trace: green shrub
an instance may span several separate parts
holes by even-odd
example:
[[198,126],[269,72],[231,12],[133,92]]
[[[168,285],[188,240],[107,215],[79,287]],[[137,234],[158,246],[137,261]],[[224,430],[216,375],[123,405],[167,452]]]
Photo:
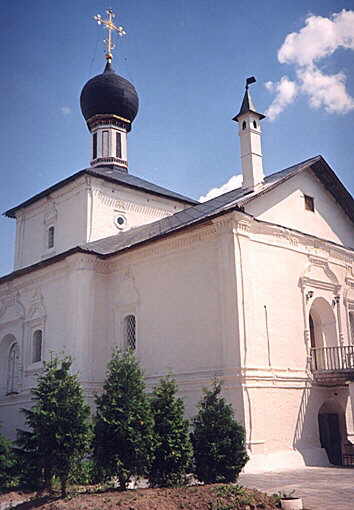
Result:
[[19,430],[17,439],[19,460],[22,473],[22,481],[26,484],[38,488],[50,488],[54,476],[58,477],[61,484],[62,496],[66,496],[67,490],[67,483],[74,468],[88,452],[91,437],[88,419],[90,414],[89,406],[85,403],[82,390],[77,375],[71,375],[70,370],[72,363],[70,356],[60,360],[54,356],[49,362],[44,362],[43,372],[38,378],[37,387],[31,390],[33,405],[31,409],[23,409],[28,430]]
[[16,485],[17,481],[16,472],[16,460],[11,441],[7,439],[0,433],[0,489],[6,489]]
[[96,397],[97,406],[94,433],[94,454],[95,472],[97,480],[108,480],[113,477],[117,477],[121,490],[125,490],[133,476],[147,476],[149,472],[153,458],[154,444],[153,421],[149,402],[145,392],[145,385],[142,371],[132,352],[115,350],[111,360],[108,365],[106,378],[101,396]]
[[221,382],[214,381],[211,390],[204,389],[204,395],[199,404],[199,411],[193,422],[192,442],[194,450],[195,472],[198,480],[207,483],[230,482],[236,481],[238,475],[248,460],[245,445],[245,435],[244,428],[235,420],[232,408],[221,395]]
[[177,388],[176,382],[171,377],[165,377],[154,389],[151,404],[154,421],[154,432],[156,443],[155,452],[155,457],[149,475],[149,482],[152,487],[168,487],[186,484],[186,474],[191,466],[192,452],[192,447],[189,436],[189,422],[184,417],[184,405],[182,400],[176,396]]

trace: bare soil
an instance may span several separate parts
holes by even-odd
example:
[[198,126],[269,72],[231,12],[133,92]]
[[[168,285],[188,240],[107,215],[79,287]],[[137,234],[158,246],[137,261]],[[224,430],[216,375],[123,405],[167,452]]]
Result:
[[123,492],[116,490],[99,490],[93,487],[87,488],[85,493],[72,493],[69,497],[62,499],[57,495],[47,495],[39,496],[33,493],[12,492],[0,495],[0,509],[6,508],[6,502],[10,506],[10,501],[17,510],[39,509],[44,510],[151,510],[249,510],[258,509],[271,510],[276,509],[275,502],[270,496],[256,490],[244,488],[239,489],[233,485],[213,484],[170,489],[136,489]]

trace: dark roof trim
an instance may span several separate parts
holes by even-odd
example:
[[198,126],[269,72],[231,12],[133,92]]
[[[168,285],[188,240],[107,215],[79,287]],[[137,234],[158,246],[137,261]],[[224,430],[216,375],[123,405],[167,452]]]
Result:
[[114,252],[107,254],[101,254],[92,250],[85,249],[79,246],[77,246],[59,254],[44,260],[14,271],[0,278],[0,284],[14,279],[25,274],[35,271],[64,259],[76,253],[82,253],[95,256],[101,259],[107,259],[119,253],[123,253],[131,249],[139,247],[150,242],[156,241],[171,234],[171,235],[184,229],[192,228],[201,223],[206,223],[215,217],[222,215],[237,209],[243,212],[243,210],[237,206],[232,207],[234,208],[219,212],[207,217],[202,218],[193,223],[185,225],[169,231],[141,241],[135,244]]
[[[0,278],[0,284],[1,284],[7,281],[10,281],[25,274],[29,273],[33,271],[39,270],[54,263],[58,262],[63,259],[67,258],[67,257],[76,253],[82,253],[93,254],[85,250],[78,246],[70,249],[57,255],[51,257],[41,261],[25,267],[14,271],[1,277]],[[96,254],[98,256],[100,255]]]
[[169,190],[166,189],[166,193],[158,192],[154,190],[146,189],[144,187],[118,180],[107,175],[97,173],[92,169],[83,169],[70,176],[39,193],[33,196],[29,199],[6,211],[3,215],[12,218],[16,218],[15,213],[20,209],[27,207],[38,200],[45,197],[60,188],[80,177],[83,175],[88,175],[129,188],[138,190],[145,193],[151,194],[165,198],[169,198],[178,202],[193,204],[199,203],[198,201],[185,197],[179,196],[173,192],[169,193]]
[[246,212],[240,207],[236,205],[231,208],[218,212],[189,224],[181,226],[173,230],[159,234],[153,237],[141,241],[117,251],[106,254],[101,254],[94,251],[82,248],[78,246],[59,254],[24,268],[19,269],[0,278],[0,284],[14,279],[25,274],[41,269],[68,257],[76,253],[81,253],[95,256],[100,259],[107,259],[117,255],[142,246],[151,242],[154,242],[179,232],[183,230],[192,229],[200,224],[208,223],[215,218],[233,212],[237,210],[256,221],[256,222],[283,229],[306,237],[315,239],[321,242],[328,243],[333,246],[354,253],[354,247],[344,246],[333,241],[315,236],[286,226],[258,219]]
[[342,183],[323,157],[319,155],[319,160],[311,164],[311,167],[317,177],[331,194],[340,207],[342,208],[354,224],[354,200],[352,196]]
[[[267,193],[280,185],[284,182],[309,169],[313,171],[316,176],[335,200],[340,208],[341,207],[352,222],[354,223],[354,199],[322,156],[319,155],[300,164],[299,168],[289,173],[277,181],[261,190],[253,196],[242,198],[240,200],[240,204],[243,205]],[[273,177],[277,174],[273,174],[268,177]]]

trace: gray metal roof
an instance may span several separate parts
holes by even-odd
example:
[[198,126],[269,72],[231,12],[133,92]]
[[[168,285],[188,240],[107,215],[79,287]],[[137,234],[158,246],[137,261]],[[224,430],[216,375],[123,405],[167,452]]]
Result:
[[149,224],[134,228],[116,235],[82,245],[80,248],[100,255],[107,256],[132,247],[164,236],[234,209],[241,210],[245,204],[276,187],[286,180],[307,169],[311,169],[322,182],[354,223],[354,200],[321,156],[317,156],[266,177],[262,187],[253,193],[241,188],[230,191],[206,202],[200,203],[157,221]]
[[173,199],[180,202],[192,204],[199,203],[195,200],[162,187],[138,177],[121,171],[113,166],[111,167],[92,167],[78,171],[78,172],[35,195],[29,199],[14,207],[6,211],[4,214],[9,217],[14,218],[17,210],[28,206],[81,176],[85,174],[100,178],[110,182],[152,194]]
[[[252,192],[239,188],[228,192],[203,203],[199,203],[175,214],[147,225],[142,226],[93,242],[74,247],[64,252],[13,272],[0,278],[0,283],[11,280],[23,274],[29,273],[58,261],[78,252],[95,254],[101,258],[109,257],[129,249],[158,239],[193,225],[207,221],[216,216],[235,210],[242,210],[244,205],[263,194],[267,193],[289,179],[308,169],[314,173],[348,216],[354,224],[354,199],[339,180],[322,156],[317,156],[292,166],[281,171],[265,177],[263,185],[256,191]],[[329,241],[334,246],[339,244]]]

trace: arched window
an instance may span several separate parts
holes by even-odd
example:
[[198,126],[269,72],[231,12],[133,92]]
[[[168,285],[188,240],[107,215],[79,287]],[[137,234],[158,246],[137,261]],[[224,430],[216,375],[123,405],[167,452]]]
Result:
[[17,343],[13,343],[10,348],[8,356],[7,379],[7,394],[16,393],[18,390],[18,380],[19,372],[18,374],[19,354],[19,349]]
[[256,130],[257,128],[257,123],[254,119],[253,124],[253,126]]
[[243,121],[242,126],[242,130],[245,130],[246,128],[246,121]]
[[53,248],[54,246],[54,237],[55,231],[54,226],[50,226],[48,230],[48,249]]
[[127,315],[124,319],[124,343],[125,347],[129,349],[134,350],[136,349],[136,319],[134,315]]
[[32,354],[32,361],[33,363],[41,361],[42,357],[42,330],[37,330],[33,333]]

